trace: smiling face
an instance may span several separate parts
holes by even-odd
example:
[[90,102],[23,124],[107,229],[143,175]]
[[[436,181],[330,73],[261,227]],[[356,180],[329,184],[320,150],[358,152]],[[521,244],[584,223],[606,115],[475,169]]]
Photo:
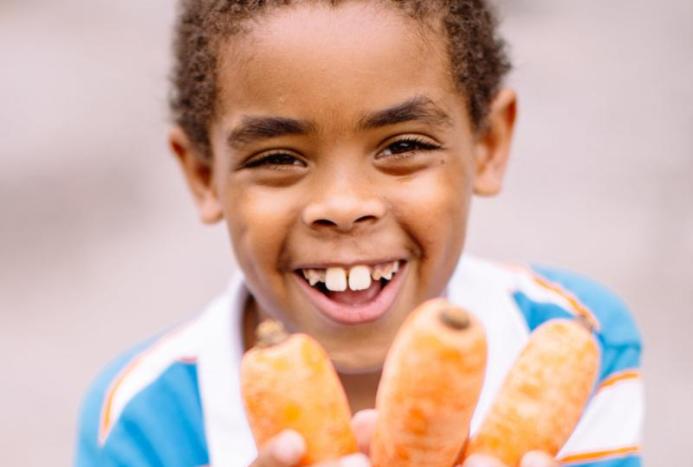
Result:
[[209,174],[181,131],[174,131],[171,140],[196,196],[204,221],[224,219],[248,286],[262,313],[282,320],[290,329],[308,333],[320,340],[342,371],[358,371],[379,367],[400,324],[417,304],[443,293],[463,247],[471,193],[491,194],[499,189],[514,115],[514,97],[508,93],[492,111],[489,128],[482,137],[474,134],[463,97],[452,83],[444,36],[385,6],[353,2],[337,7],[309,5],[278,9],[254,21],[248,31],[225,42],[220,51],[218,111],[210,132],[214,159]]

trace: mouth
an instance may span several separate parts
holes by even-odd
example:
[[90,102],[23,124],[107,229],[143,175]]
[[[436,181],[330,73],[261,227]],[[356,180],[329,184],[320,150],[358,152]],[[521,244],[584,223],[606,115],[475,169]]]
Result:
[[293,272],[295,277],[307,297],[324,316],[342,324],[360,324],[376,320],[385,314],[392,306],[401,286],[407,267],[407,262],[403,260],[394,260],[371,265],[363,264],[348,266],[337,265],[324,268],[302,268]]

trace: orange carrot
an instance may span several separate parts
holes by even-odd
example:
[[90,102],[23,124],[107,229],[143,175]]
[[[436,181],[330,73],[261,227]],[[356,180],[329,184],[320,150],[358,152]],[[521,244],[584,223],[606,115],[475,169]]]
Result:
[[261,324],[258,329],[259,344],[244,355],[241,365],[241,388],[249,423],[258,448],[285,429],[294,429],[304,437],[308,451],[301,461],[301,465],[307,465],[344,456],[357,451],[356,440],[350,425],[351,416],[347,399],[336,373],[326,353],[315,340],[304,334],[287,335],[278,322],[268,321]]
[[482,386],[486,362],[486,341],[483,327],[471,314],[441,299],[437,299],[425,303],[412,312],[398,333],[387,356],[376,398],[378,417],[370,451],[374,467],[403,467],[408,466],[451,467],[467,438],[470,420]]
[[589,329],[579,321],[562,319],[550,321],[542,325],[531,335],[528,343],[509,372],[496,398],[479,430],[469,442],[464,456],[480,453],[492,456],[512,467],[518,465],[523,455],[532,450],[540,450],[554,456],[567,440],[574,429],[583,411],[595,383],[600,359],[598,345]]

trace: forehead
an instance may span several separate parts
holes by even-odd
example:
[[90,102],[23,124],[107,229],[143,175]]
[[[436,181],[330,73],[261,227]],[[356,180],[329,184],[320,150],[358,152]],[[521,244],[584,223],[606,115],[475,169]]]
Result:
[[218,117],[230,124],[245,114],[269,114],[308,118],[337,125],[351,117],[374,109],[386,107],[417,96],[426,96],[442,107],[448,106],[457,94],[451,78],[446,44],[443,35],[391,7],[366,2],[348,2],[334,7],[314,3],[276,9],[253,21],[248,31],[227,41],[220,50]]

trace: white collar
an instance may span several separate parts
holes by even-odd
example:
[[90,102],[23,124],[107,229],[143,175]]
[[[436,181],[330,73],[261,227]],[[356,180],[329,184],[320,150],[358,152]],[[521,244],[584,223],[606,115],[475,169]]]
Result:
[[210,466],[226,466],[249,465],[256,456],[255,444],[249,427],[247,423],[240,391],[239,366],[243,353],[242,323],[244,306],[248,296],[242,273],[237,270],[232,276],[227,291],[211,303],[201,317],[201,344],[197,368],[198,380]]

